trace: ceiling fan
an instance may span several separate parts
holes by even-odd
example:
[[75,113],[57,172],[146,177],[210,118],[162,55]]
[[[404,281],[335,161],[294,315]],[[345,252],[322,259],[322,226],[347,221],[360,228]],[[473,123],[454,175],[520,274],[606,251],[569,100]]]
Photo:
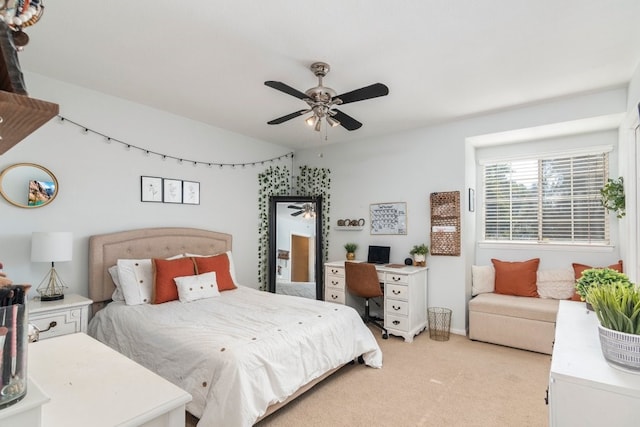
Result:
[[292,205],[286,206],[290,209],[296,209],[297,211],[291,213],[291,216],[298,216],[304,213],[304,217],[307,218],[313,217],[315,213],[313,204],[309,203],[305,203],[301,205],[303,206]]
[[271,125],[279,124],[308,113],[313,114],[305,120],[307,124],[313,127],[315,131],[320,131],[323,118],[332,127],[340,125],[350,131],[358,129],[362,126],[360,122],[334,107],[336,106],[383,96],[389,93],[388,87],[380,82],[339,95],[333,89],[323,86],[323,78],[330,70],[329,64],[322,62],[311,63],[310,69],[318,79],[318,85],[303,93],[281,82],[275,81],[265,81],[265,85],[305,101],[309,108],[291,113],[267,122]]

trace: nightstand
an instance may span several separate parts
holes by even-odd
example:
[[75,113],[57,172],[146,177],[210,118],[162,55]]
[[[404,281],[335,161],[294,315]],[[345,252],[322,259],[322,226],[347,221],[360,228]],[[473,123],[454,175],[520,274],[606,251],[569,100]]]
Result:
[[39,337],[40,340],[79,332],[86,332],[87,328],[89,313],[89,306],[93,301],[87,298],[74,294],[65,295],[64,299],[44,302],[37,299],[33,299],[28,301],[27,305],[29,313],[29,323],[33,324],[40,330]]

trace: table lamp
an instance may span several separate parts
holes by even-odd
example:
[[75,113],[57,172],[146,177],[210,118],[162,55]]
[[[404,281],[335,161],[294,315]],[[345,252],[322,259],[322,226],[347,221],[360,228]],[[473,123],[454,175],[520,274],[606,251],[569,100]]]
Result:
[[39,294],[42,301],[50,301],[63,299],[64,295],[63,291],[66,286],[55,270],[54,262],[72,261],[72,232],[33,232],[32,236],[31,259],[32,262],[51,262],[51,268],[36,290]]

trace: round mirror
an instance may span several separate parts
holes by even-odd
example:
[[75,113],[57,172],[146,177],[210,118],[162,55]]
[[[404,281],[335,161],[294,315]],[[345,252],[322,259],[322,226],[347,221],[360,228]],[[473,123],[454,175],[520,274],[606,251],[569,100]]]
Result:
[[50,203],[56,196],[58,192],[58,181],[52,172],[42,166],[30,163],[20,163],[7,167],[0,175],[0,194],[10,203],[16,206],[24,208],[35,208],[44,206]]

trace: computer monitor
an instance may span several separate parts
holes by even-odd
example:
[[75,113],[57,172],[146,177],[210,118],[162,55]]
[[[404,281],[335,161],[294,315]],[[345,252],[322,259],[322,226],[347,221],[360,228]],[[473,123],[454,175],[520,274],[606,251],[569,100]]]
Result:
[[368,255],[367,262],[375,264],[388,264],[390,259],[390,246],[374,246],[370,245],[368,249]]

